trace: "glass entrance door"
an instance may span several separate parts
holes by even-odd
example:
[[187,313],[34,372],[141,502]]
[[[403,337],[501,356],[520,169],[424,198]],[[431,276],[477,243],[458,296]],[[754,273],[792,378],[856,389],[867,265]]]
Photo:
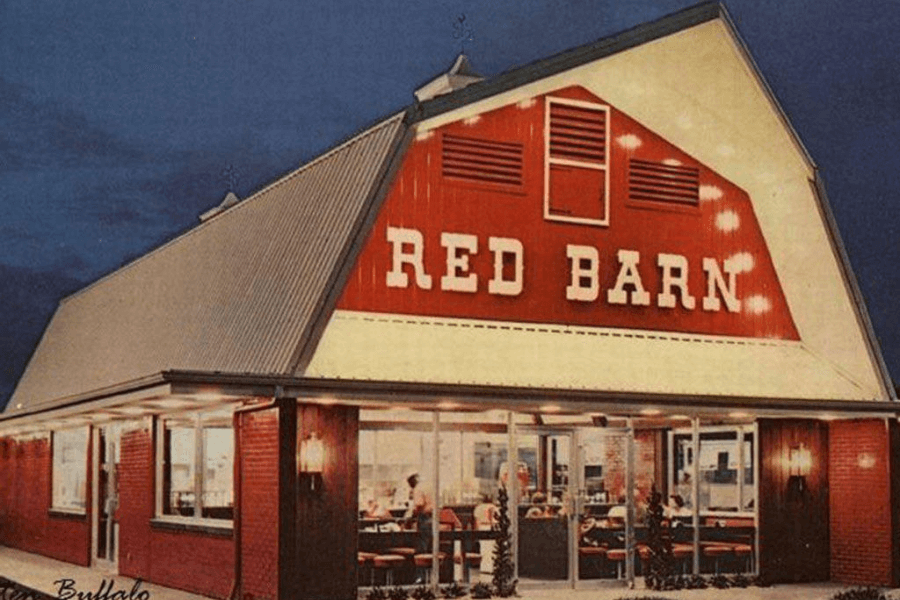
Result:
[[517,505],[518,527],[518,579],[524,585],[545,583],[570,584],[574,581],[573,534],[576,521],[572,476],[574,449],[572,432],[529,428],[519,430],[516,439],[518,462],[516,469],[519,494]]
[[117,562],[118,524],[116,520],[116,512],[118,505],[119,432],[117,426],[108,425],[96,428],[95,447],[95,474],[96,480],[94,542],[94,562],[99,565],[114,566]]

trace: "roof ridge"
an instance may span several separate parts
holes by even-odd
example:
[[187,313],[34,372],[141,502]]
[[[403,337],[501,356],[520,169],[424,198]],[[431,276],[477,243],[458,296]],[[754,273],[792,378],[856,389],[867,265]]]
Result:
[[59,306],[86,293],[113,277],[134,267],[172,245],[209,226],[213,223],[220,221],[219,217],[226,214],[235,214],[239,209],[264,194],[277,188],[327,159],[356,143],[366,136],[374,133],[384,127],[388,126],[396,121],[407,117],[408,109],[392,114],[361,130],[307,162],[279,177],[274,181],[261,188],[228,210],[195,225],[161,244],[147,251],[134,259],[123,264],[76,291],[62,298],[59,303]]
[[729,25],[733,26],[722,3],[718,0],[707,0],[663,16],[653,21],[642,23],[590,42],[561,51],[548,57],[540,58],[512,68],[456,91],[418,104],[414,120],[418,122],[552,75],[600,58],[656,40],[694,25],[698,25],[726,15]]

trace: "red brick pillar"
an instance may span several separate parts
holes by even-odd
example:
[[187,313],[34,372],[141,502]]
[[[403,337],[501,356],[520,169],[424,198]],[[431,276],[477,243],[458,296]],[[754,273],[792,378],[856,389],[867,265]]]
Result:
[[244,600],[273,600],[293,598],[294,504],[295,471],[296,399],[278,399],[273,403],[235,413],[236,449],[236,484],[238,509],[235,522],[240,598]]
[[836,420],[830,423],[830,456],[829,460],[831,555],[831,577],[833,581],[850,584],[893,586],[897,584],[896,563],[895,509],[892,509],[892,468],[896,472],[897,446],[896,441],[897,423],[881,419]]

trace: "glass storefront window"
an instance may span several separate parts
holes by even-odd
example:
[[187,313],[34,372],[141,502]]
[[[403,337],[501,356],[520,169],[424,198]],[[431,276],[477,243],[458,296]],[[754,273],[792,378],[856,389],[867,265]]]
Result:
[[[752,514],[755,495],[754,458],[754,432],[740,428],[707,428],[701,430],[698,461],[699,477],[699,507],[701,515],[711,514],[743,513]],[[693,485],[694,461],[691,432],[680,430],[672,433],[672,457],[670,487],[671,493],[679,496],[688,510],[693,508]],[[739,439],[743,441],[742,447],[738,444]]]
[[88,427],[54,432],[52,443],[53,448],[52,465],[52,508],[57,510],[72,511],[83,513],[86,509],[86,498]]
[[234,490],[233,475],[234,453],[234,435],[230,411],[219,414],[215,413],[180,415],[161,420],[161,436],[158,460],[161,464],[160,514],[180,517],[225,520],[233,520]]

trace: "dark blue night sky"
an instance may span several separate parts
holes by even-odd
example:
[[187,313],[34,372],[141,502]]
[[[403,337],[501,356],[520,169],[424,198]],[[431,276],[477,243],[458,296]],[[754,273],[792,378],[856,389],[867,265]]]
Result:
[[[421,2],[297,1],[273,2],[132,0],[0,1],[0,340],[0,407],[6,402],[59,299],[195,224],[200,213],[218,203],[232,186],[241,198],[379,118],[408,106],[414,89],[450,66],[461,47],[453,25],[463,13],[473,34],[464,47],[477,71],[489,76],[688,7],[693,1],[510,1],[497,4],[471,0]],[[900,5],[890,2],[734,0],[726,5],[761,69],[822,172],[837,220],[892,374],[900,374],[900,319],[894,318],[895,297],[900,290],[900,251],[894,240],[898,221],[895,189],[900,156]]]

